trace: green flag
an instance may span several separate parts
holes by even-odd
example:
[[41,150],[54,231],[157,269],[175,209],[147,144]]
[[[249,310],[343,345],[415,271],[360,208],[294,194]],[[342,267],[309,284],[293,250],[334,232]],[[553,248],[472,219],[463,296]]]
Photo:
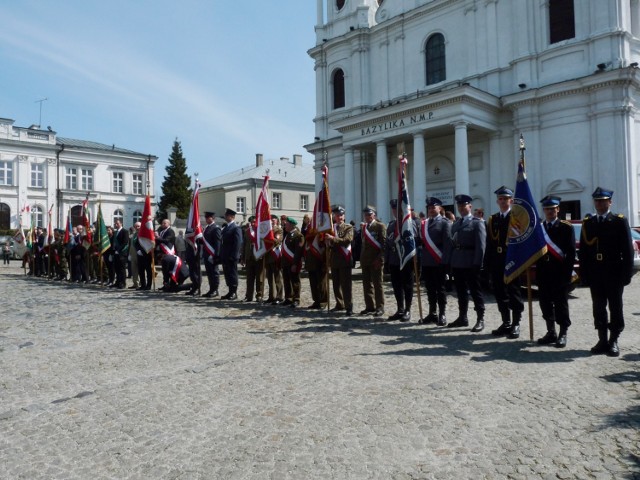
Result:
[[106,225],[104,221],[101,209],[101,204],[99,204],[98,211],[97,230],[99,242],[98,241],[100,252],[101,254],[110,248],[111,244],[108,235]]

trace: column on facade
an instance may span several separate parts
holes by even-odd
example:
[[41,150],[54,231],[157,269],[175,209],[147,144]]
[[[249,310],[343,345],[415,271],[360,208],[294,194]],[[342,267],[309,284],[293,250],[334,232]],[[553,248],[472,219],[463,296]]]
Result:
[[502,184],[502,178],[504,169],[499,149],[501,131],[489,133],[489,180],[488,191],[482,193],[483,195],[487,195],[486,198],[492,198],[493,191]]
[[316,26],[318,27],[322,27],[324,22],[323,11],[323,6],[324,0],[317,0],[317,10],[316,8],[317,14],[316,12],[317,17]]
[[378,210],[378,215],[386,221],[390,220],[389,197],[388,181],[389,173],[387,151],[387,147],[385,141],[378,141],[376,145],[376,206]]
[[470,195],[469,166],[467,128],[469,123],[462,121],[460,121],[453,124],[455,129],[455,194],[466,194]]
[[353,220],[358,221],[360,217],[359,213],[355,211],[355,186],[354,163],[354,152],[353,148],[348,146],[344,150],[344,176],[345,195],[344,193],[346,216],[347,221]]
[[426,199],[426,165],[425,146],[424,131],[413,133],[414,151],[413,174],[413,192],[412,203],[416,211],[420,211]]

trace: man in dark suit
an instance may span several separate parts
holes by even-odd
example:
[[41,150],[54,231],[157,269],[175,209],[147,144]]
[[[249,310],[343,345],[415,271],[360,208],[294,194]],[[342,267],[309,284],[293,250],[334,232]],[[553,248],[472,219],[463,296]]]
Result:
[[477,322],[471,331],[478,332],[484,330],[484,315],[485,309],[484,300],[480,285],[480,273],[483,263],[483,259],[486,246],[486,232],[483,220],[472,216],[472,197],[465,194],[455,195],[455,199],[460,217],[453,224],[451,228],[452,240],[452,247],[450,257],[448,261],[452,269],[458,299],[459,317],[447,326],[452,328],[469,326],[467,314],[469,299],[469,292],[472,298],[477,316]]
[[[538,339],[538,344],[545,345],[555,344],[558,348],[566,348],[568,328],[571,324],[569,312],[568,298],[575,258],[575,233],[571,223],[558,218],[560,197],[552,196],[547,196],[541,200],[545,219],[543,223],[548,250],[546,254],[536,262],[536,273],[539,296],[539,303],[542,315],[546,322],[547,332],[542,338]],[[555,326],[556,322],[559,326],[559,335],[556,334]]]
[[202,241],[203,247],[203,255],[204,263],[209,285],[209,289],[207,293],[202,296],[206,297],[218,297],[219,279],[220,247],[221,247],[222,235],[221,228],[215,222],[215,212],[206,211],[205,214],[206,227],[204,228]]
[[[584,283],[589,286],[593,305],[594,324],[598,332],[599,341],[591,350],[593,355],[604,354],[615,357],[619,356],[618,338],[624,329],[623,306],[622,298],[624,287],[630,283],[633,272],[633,249],[629,223],[623,215],[610,213],[613,191],[599,187],[592,194],[596,213],[587,215],[583,221],[579,252],[580,266],[580,275]],[[607,304],[609,309],[609,321],[608,323]],[[607,330],[611,330],[609,339]]]
[[236,212],[227,208],[224,217],[227,223],[222,230],[222,243],[220,256],[226,284],[229,290],[227,294],[219,298],[229,300],[233,300],[237,299],[238,278],[238,265],[242,244],[242,232],[239,226],[235,222]]
[[112,246],[113,248],[115,275],[116,273],[116,281],[112,286],[119,289],[123,289],[126,288],[126,268],[128,259],[129,247],[129,234],[127,230],[123,228],[120,220],[116,219],[114,222],[114,230]]
[[171,227],[171,223],[169,219],[164,219],[161,224],[161,226],[156,233],[156,248],[162,255],[171,254],[175,254],[175,237],[176,239],[175,231]]

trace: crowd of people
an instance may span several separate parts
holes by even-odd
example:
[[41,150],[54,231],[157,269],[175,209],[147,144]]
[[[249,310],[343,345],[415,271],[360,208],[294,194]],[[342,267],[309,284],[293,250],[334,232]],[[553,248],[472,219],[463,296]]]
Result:
[[[403,231],[398,221],[397,199],[390,202],[391,221],[386,225],[378,219],[376,207],[366,206],[360,226],[345,221],[346,211],[340,204],[332,207],[333,230],[319,233],[312,229],[309,217],[305,216],[300,227],[294,217],[272,215],[271,224],[274,240],[264,254],[257,257],[254,249],[257,225],[252,216],[244,226],[236,224],[236,211],[226,209],[222,228],[216,221],[214,212],[206,212],[202,237],[194,240],[175,233],[168,219],[163,220],[155,235],[155,250],[146,252],[138,239],[139,221],[126,231],[118,220],[108,229],[109,245],[103,254],[94,234],[92,238],[81,226],[74,227],[72,242],[63,243],[64,231],[55,229],[53,244],[44,249],[44,231],[39,229],[31,263],[31,274],[79,283],[101,283],[113,288],[125,289],[127,278],[133,279],[130,289],[150,290],[155,281],[154,262],[161,266],[162,281],[157,290],[229,300],[238,300],[239,264],[245,269],[246,287],[244,301],[301,309],[301,271],[306,271],[313,302],[305,308],[312,310],[328,309],[331,288],[333,295],[331,313],[354,317],[352,275],[356,259],[360,262],[365,308],[357,314],[380,320],[407,322],[413,318],[416,281],[425,286],[427,308],[417,323],[444,328],[469,328],[469,302],[473,304],[475,322],[470,330],[476,333],[485,330],[485,308],[482,278],[488,277],[500,314],[500,324],[491,335],[513,339],[520,337],[520,324],[524,308],[520,279],[505,282],[505,269],[514,192],[503,185],[495,191],[498,211],[485,220],[483,209],[473,209],[472,197],[462,194],[454,197],[459,217],[450,218],[437,197],[426,198],[426,215],[414,216],[410,223],[416,246],[415,261],[403,262],[399,237]],[[633,251],[628,220],[611,212],[612,191],[598,187],[592,196],[596,213],[584,217],[579,254],[580,278],[590,289],[593,304],[594,326],[598,333],[598,342],[591,350],[593,354],[619,355],[618,339],[624,328],[622,295],[633,274]],[[546,327],[546,334],[537,340],[538,344],[566,348],[570,323],[568,297],[575,274],[576,240],[572,224],[559,218],[560,197],[548,196],[541,201],[543,225],[547,251],[536,263],[539,304]],[[453,280],[457,301],[457,317],[450,323],[447,319],[447,282]],[[392,314],[385,317],[385,298],[383,290],[385,274],[389,276],[396,305]],[[208,281],[209,290],[202,293],[202,262]],[[228,292],[220,296],[220,268]]]

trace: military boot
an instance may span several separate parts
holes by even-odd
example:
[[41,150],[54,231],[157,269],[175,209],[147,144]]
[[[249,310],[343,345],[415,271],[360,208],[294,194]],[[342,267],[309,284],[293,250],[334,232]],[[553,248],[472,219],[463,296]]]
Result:
[[598,334],[599,340],[597,344],[590,350],[593,355],[607,354],[609,350],[609,346],[607,338],[608,334],[606,327],[598,329]]
[[484,311],[480,312],[478,312],[477,321],[471,331],[474,332],[480,332],[485,329],[484,328]]
[[555,329],[555,322],[551,320],[546,320],[547,329],[547,333],[542,337],[537,340],[537,343],[541,345],[547,345],[554,344],[558,338]]
[[502,320],[502,324],[496,329],[492,330],[492,335],[497,336],[506,336],[510,332],[511,328],[511,323],[510,314],[509,310],[505,310],[500,312]]
[[513,320],[511,328],[508,334],[507,333],[507,338],[511,339],[515,339],[519,337],[520,335],[520,328],[521,312],[519,312],[513,311]]

